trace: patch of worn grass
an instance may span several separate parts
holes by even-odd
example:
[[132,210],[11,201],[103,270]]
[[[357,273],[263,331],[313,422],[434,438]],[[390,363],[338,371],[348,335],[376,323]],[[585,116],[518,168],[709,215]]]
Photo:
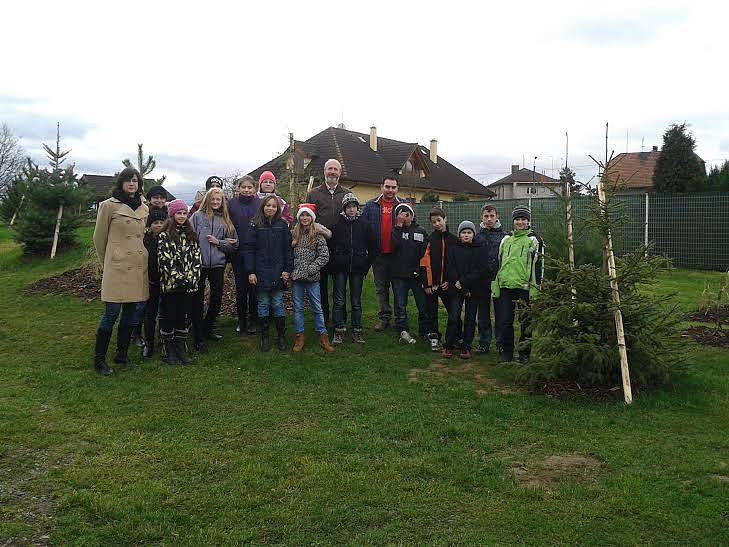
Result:
[[[363,349],[348,342],[331,357],[316,347],[310,330],[304,354],[258,353],[254,340],[233,337],[233,321],[224,318],[220,327],[226,338],[191,367],[168,368],[156,360],[102,379],[91,370],[92,341],[102,306],[65,296],[26,296],[22,290],[30,281],[76,266],[86,257],[83,247],[51,261],[8,259],[0,273],[0,354],[4,356],[0,372],[0,539],[36,541],[48,534],[53,543],[115,544],[352,543],[551,543],[620,544],[653,543],[729,544],[729,492],[725,480],[729,458],[729,351],[693,346],[695,361],[686,377],[666,390],[640,394],[631,408],[617,401],[596,403],[579,397],[556,400],[511,389],[512,369],[496,364],[494,354],[469,361],[446,361],[426,351],[424,344],[406,347],[396,344],[395,333],[366,332],[367,344]],[[673,273],[656,290],[678,289],[687,308],[703,287],[697,278],[691,283]],[[523,488],[514,467],[545,472],[559,463],[565,471],[549,475],[549,483]],[[372,325],[376,319],[373,286],[366,284],[364,325]],[[563,461],[575,455],[600,465],[569,468]]]

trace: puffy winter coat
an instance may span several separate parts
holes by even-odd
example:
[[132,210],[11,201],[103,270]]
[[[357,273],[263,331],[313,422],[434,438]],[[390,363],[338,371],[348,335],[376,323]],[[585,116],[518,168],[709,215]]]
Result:
[[347,218],[342,214],[332,230],[332,237],[330,241],[331,256],[328,270],[332,272],[343,272],[366,275],[377,254],[377,242],[372,226],[363,220],[361,216],[351,220]]
[[151,228],[145,228],[145,234],[143,239],[143,243],[148,253],[148,276],[150,284],[159,284],[158,252],[158,235],[156,236],[152,234]]
[[529,290],[532,295],[536,293],[541,282],[541,274],[537,275],[537,262],[541,262],[541,254],[543,250],[543,246],[538,237],[529,229],[524,230],[516,230],[511,234],[506,235],[501,242],[499,252],[499,269],[495,279],[492,283],[492,293],[495,297],[499,296],[501,288]]
[[142,240],[149,208],[143,203],[134,210],[124,203],[113,197],[99,204],[93,238],[94,246],[103,271],[101,293],[102,302],[118,303],[145,302],[149,297],[148,274],[148,254]]
[[394,226],[392,232],[392,239],[393,249],[390,275],[393,278],[421,278],[425,275],[420,266],[421,259],[424,255],[428,242],[428,235],[414,220],[408,228]]
[[293,250],[293,261],[294,267],[291,276],[294,281],[315,282],[320,280],[320,271],[328,264],[330,256],[326,240],[331,236],[331,231],[324,226],[319,224],[314,224],[314,233],[315,243],[313,247],[309,246],[310,239],[308,234],[303,235],[301,240]]
[[[449,248],[446,263],[446,275],[449,282],[448,294],[455,294],[459,292],[463,294],[469,293],[473,297],[481,297],[490,293],[490,273],[485,248],[481,243],[475,242],[468,244],[458,241],[456,245]],[[457,289],[455,283],[459,281],[463,289]]]
[[490,276],[490,281],[494,279],[499,268],[499,250],[500,244],[506,233],[501,226],[499,220],[493,228],[489,229],[482,226],[481,230],[476,235],[475,242],[484,245],[488,261]]
[[293,258],[291,242],[291,235],[287,222],[281,218],[272,223],[264,222],[260,226],[252,223],[247,233],[245,255],[245,267],[247,271],[256,275],[258,287],[268,290],[281,290],[285,288],[285,284],[281,278],[283,272],[291,272],[293,268]]
[[166,231],[160,232],[158,240],[158,261],[161,289],[162,293],[181,292],[193,292],[197,290],[201,274],[201,257],[200,248],[197,242],[189,240],[181,226],[176,226],[178,233],[178,242],[173,241]]
[[[234,227],[232,233],[228,234],[222,218],[222,214],[214,214],[210,217],[204,211],[198,211],[190,217],[191,224],[198,237],[202,260],[202,267],[208,269],[225,267],[228,255],[232,254],[238,249],[239,243],[231,244],[226,241],[227,238],[238,240],[238,236]],[[219,245],[214,245],[207,240],[208,234],[216,237],[219,241]]]

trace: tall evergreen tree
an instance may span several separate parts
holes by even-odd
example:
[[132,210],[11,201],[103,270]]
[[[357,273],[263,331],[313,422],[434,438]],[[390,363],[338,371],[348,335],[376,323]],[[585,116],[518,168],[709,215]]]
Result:
[[672,124],[663,135],[663,147],[657,160],[653,176],[653,186],[656,191],[666,193],[675,193],[696,192],[705,190],[707,179],[704,164],[695,153],[696,143],[686,124]]
[[708,191],[717,192],[729,192],[729,160],[725,160],[721,166],[714,165],[711,169],[708,177],[707,188]]

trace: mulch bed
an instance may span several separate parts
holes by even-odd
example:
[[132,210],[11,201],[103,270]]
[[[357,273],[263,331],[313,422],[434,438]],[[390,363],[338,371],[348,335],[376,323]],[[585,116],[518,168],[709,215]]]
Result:
[[689,337],[701,344],[704,345],[716,347],[729,348],[729,330],[722,330],[718,331],[714,328],[702,326],[694,326],[683,331],[683,336]]
[[575,395],[583,396],[595,401],[606,401],[623,398],[622,387],[618,386],[607,388],[593,388],[583,387],[579,384],[575,382],[566,382],[564,383],[552,382],[535,388],[534,392],[555,398],[562,398]]
[[[91,264],[46,278],[37,281],[27,286],[25,290],[28,294],[72,295],[88,302],[99,299],[101,291],[101,280],[97,275],[97,268]],[[221,314],[236,317],[235,294],[235,284],[232,269],[228,268],[225,275]],[[293,311],[290,289],[284,293],[284,301],[287,311]]]
[[685,316],[687,321],[692,321],[716,323],[718,318],[723,323],[729,324],[729,305],[723,305],[718,308],[718,312],[716,309],[711,309],[704,311],[697,310]]

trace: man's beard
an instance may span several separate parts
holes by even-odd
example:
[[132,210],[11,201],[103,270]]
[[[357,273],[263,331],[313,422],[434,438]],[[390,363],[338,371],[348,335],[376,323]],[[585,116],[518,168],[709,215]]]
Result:
[[325,178],[326,185],[333,186],[337,184],[338,184],[339,177],[330,176]]

